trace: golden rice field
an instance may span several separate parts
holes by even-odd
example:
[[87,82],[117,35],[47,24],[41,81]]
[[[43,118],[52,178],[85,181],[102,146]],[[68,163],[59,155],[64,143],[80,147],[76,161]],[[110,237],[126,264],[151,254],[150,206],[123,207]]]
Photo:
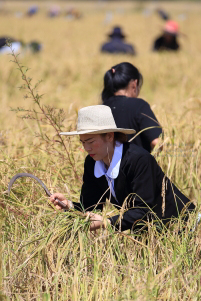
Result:
[[[201,20],[201,4],[197,2],[126,2],[86,1],[57,2],[63,10],[73,5],[82,12],[83,17],[77,20],[66,19],[63,14],[53,19],[47,18],[47,10],[51,3],[37,1],[40,9],[36,16],[16,18],[15,13],[26,11],[31,2],[5,1],[3,7],[4,12],[0,13],[0,22],[1,34],[26,41],[37,40],[43,44],[43,51],[34,55],[22,53],[17,58],[20,64],[31,69],[25,75],[32,90],[38,81],[43,80],[34,91],[35,100],[29,94],[30,90],[18,88],[25,83],[16,63],[12,62],[16,58],[6,55],[0,55],[0,190],[0,300],[35,301],[70,301],[87,300],[91,301],[120,300],[150,301],[155,300],[201,300],[201,245],[200,226],[192,233],[195,222],[195,214],[190,218],[184,232],[177,234],[182,225],[180,220],[165,231],[157,232],[154,225],[150,225],[147,233],[117,233],[110,229],[96,237],[89,234],[89,222],[75,212],[57,213],[50,205],[44,191],[31,179],[20,179],[14,184],[10,197],[6,192],[9,181],[14,174],[20,172],[29,172],[41,178],[50,190],[61,192],[74,201],[79,201],[79,192],[82,181],[83,163],[85,155],[77,138],[60,140],[57,134],[60,130],[74,128],[77,111],[81,107],[100,103],[100,96],[103,85],[103,74],[115,64],[125,61],[129,61],[138,67],[143,75],[144,81],[140,97],[148,101],[164,129],[163,151],[159,154],[155,150],[154,155],[165,172],[177,185],[197,206],[198,212],[201,202]],[[179,24],[182,33],[179,38],[182,50],[177,53],[151,53],[153,39],[160,34],[164,24],[154,10],[159,7],[165,9]],[[127,37],[127,41],[135,45],[138,56],[117,55],[113,56],[99,53],[99,49],[114,25],[121,25]],[[113,210],[109,205],[104,215],[112,214]],[[112,17],[109,23],[105,22],[108,11]],[[37,95],[42,96],[38,102]]]

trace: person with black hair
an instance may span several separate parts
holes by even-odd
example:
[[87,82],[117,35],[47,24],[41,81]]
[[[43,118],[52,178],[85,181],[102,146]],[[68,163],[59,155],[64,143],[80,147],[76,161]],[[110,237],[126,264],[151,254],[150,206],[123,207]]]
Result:
[[[102,93],[102,103],[110,107],[112,111],[117,127],[135,129],[138,134],[131,142],[149,151],[150,153],[158,142],[159,137],[162,133],[162,129],[159,123],[149,105],[146,101],[138,97],[143,81],[143,77],[137,68],[133,65],[127,62],[124,62],[114,66],[105,73],[104,78],[104,87]],[[133,135],[128,135],[129,140],[133,138]]]

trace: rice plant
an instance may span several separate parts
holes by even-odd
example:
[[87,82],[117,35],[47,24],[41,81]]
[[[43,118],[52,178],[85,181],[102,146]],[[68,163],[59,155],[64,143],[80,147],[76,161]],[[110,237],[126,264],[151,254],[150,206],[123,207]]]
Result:
[[[152,41],[159,32],[162,24],[153,10],[151,3],[135,3],[131,2],[103,3],[84,2],[79,4],[83,14],[83,19],[71,21],[61,17],[50,21],[45,15],[45,3],[41,4],[41,10],[36,18],[18,19],[11,13],[19,9],[25,11],[25,3],[8,1],[5,5],[10,13],[0,19],[1,30],[9,35],[20,37],[28,42],[31,34],[35,38],[42,40],[44,47],[43,51],[33,56],[27,54],[16,57],[4,55],[0,57],[0,89],[1,93],[0,136],[0,184],[1,188],[0,207],[0,300],[65,300],[139,300],[201,300],[201,275],[200,262],[201,248],[200,225],[193,231],[201,202],[201,150],[200,146],[201,136],[201,115],[200,52],[201,46],[199,37],[200,19],[200,3],[163,3],[164,7],[177,19],[180,13],[186,14],[186,20],[180,21],[181,28],[187,37],[180,37],[182,49],[179,54],[169,53],[156,54],[150,51]],[[34,181],[28,178],[18,179],[13,186],[9,197],[6,193],[9,181],[17,172],[29,172],[39,177],[52,192],[61,192],[74,201],[78,202],[82,180],[83,164],[85,155],[77,137],[71,139],[59,137],[58,132],[63,129],[68,130],[74,129],[78,108],[99,103],[105,70],[122,61],[129,61],[138,67],[144,76],[144,83],[140,96],[150,103],[164,129],[163,151],[159,153],[156,148],[153,154],[164,171],[171,179],[197,206],[196,212],[192,214],[186,225],[179,219],[167,229],[157,230],[155,224],[149,224],[146,232],[115,232],[112,228],[94,235],[90,233],[88,218],[74,211],[64,212],[56,212],[41,187]],[[123,26],[130,42],[136,45],[138,52],[136,57],[100,55],[99,49],[111,27],[117,23]],[[104,25],[105,15],[109,9],[114,16],[110,24]],[[112,214],[114,209],[109,205],[103,215]],[[149,17],[142,13],[147,7],[151,12]],[[62,1],[61,8],[66,7]]]

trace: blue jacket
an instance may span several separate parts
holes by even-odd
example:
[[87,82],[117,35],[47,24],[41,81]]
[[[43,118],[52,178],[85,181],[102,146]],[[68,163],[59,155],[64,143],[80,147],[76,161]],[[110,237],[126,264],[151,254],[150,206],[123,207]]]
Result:
[[114,37],[108,42],[102,45],[101,50],[101,52],[116,53],[127,53],[133,55],[137,54],[136,53],[133,46],[130,44],[125,43],[122,39],[123,38]]

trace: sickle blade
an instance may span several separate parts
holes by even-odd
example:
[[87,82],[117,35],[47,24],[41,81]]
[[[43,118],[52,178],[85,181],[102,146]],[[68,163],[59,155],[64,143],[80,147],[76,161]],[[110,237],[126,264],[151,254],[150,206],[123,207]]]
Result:
[[[21,177],[30,177],[36,180],[43,188],[48,196],[51,196],[51,193],[50,192],[44,183],[37,177],[29,173],[19,173],[17,174],[11,178],[11,179],[8,186],[8,194],[10,194],[10,191],[13,184],[16,180],[17,179]],[[57,199],[55,200],[57,200],[59,205],[63,208],[65,208],[68,206],[65,204],[61,201]]]
[[51,194],[47,187],[45,185],[40,179],[33,175],[29,173],[19,173],[14,176],[12,178],[9,183],[8,188],[8,192],[10,195],[10,191],[13,184],[18,178],[23,177],[30,177],[36,180],[43,188],[48,196],[51,196]]

